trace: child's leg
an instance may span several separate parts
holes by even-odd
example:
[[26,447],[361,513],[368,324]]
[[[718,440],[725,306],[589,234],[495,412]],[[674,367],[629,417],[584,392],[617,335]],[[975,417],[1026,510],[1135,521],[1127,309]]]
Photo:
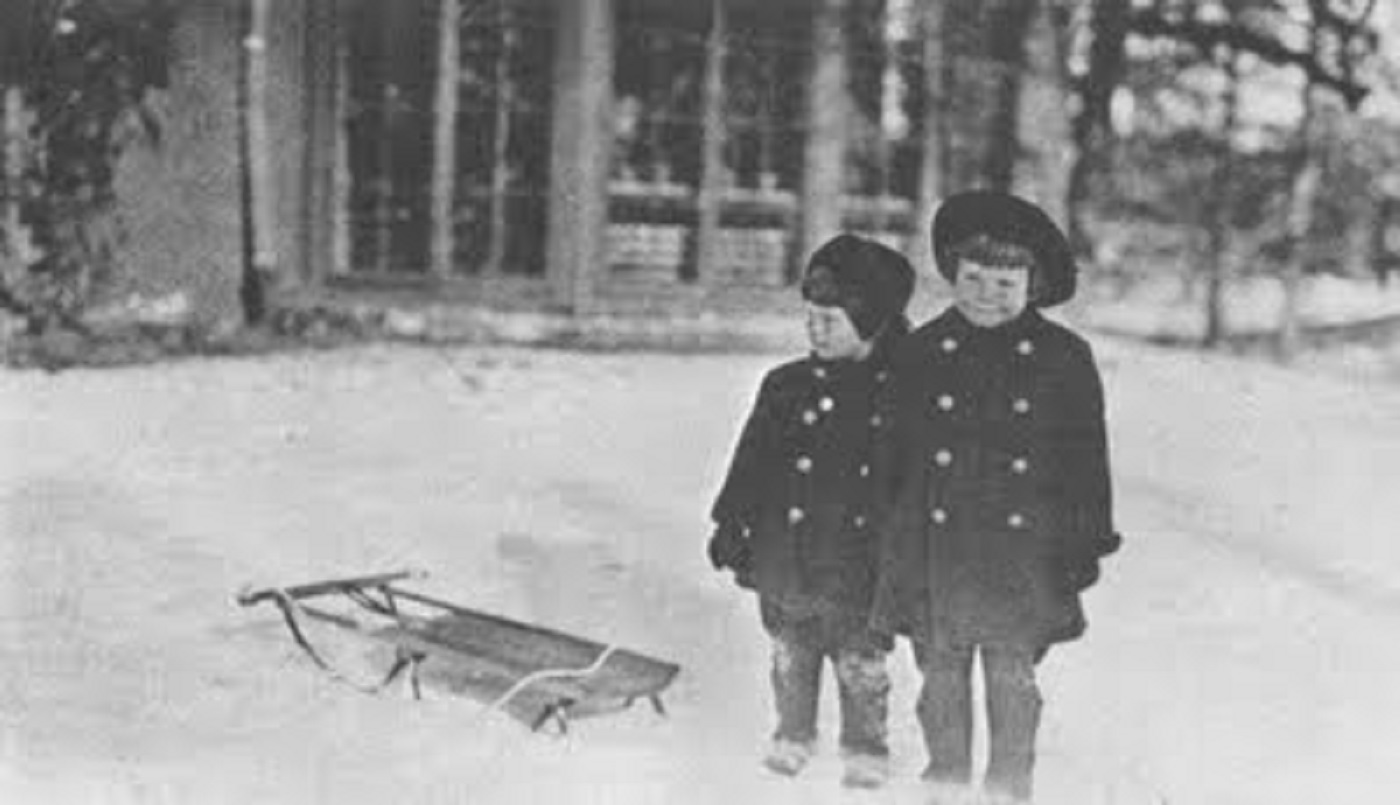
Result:
[[887,652],[866,645],[841,649],[834,660],[840,697],[841,715],[841,748],[849,754],[883,757],[888,755],[887,734],[888,698],[891,685],[885,662]]
[[929,756],[929,764],[923,776],[935,782],[959,785],[969,783],[971,775],[972,709],[971,673],[973,650],[972,646],[940,647],[915,643],[915,657],[924,679],[917,707],[917,711]]
[[983,647],[982,654],[987,690],[988,721],[990,750],[985,786],[988,791],[1016,801],[1028,801],[1031,795],[1036,736],[1042,704],[1035,676],[1035,651],[1029,648],[1009,647]]
[[841,744],[846,766],[841,784],[851,788],[878,788],[885,784],[888,774],[887,716],[890,682],[885,663],[886,651],[870,639],[854,641],[838,649],[834,659],[841,706]]
[[773,649],[771,680],[775,696],[778,723],[774,739],[809,745],[815,740],[818,702],[824,653],[817,631],[804,622],[782,624],[772,631]]

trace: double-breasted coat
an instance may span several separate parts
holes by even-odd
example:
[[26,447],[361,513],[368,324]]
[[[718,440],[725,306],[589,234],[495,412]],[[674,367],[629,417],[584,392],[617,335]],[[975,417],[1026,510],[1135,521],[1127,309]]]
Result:
[[874,445],[890,427],[894,397],[884,341],[866,361],[825,361],[810,357],[782,365],[766,375],[738,443],[726,478],[710,513],[717,525],[745,529],[752,552],[752,580],[765,604],[775,604],[789,611],[852,613],[865,625],[874,591],[879,549],[873,525],[873,508],[881,482],[873,468]]
[[880,522],[885,539],[872,622],[881,631],[910,635],[917,642],[952,644],[989,643],[1040,648],[1079,636],[1086,626],[1078,593],[1097,578],[1097,559],[1116,548],[1101,379],[1086,341],[1032,308],[1000,328],[978,328],[953,307],[909,336],[891,364],[898,382],[897,422],[880,462],[888,464],[889,496],[882,499]]

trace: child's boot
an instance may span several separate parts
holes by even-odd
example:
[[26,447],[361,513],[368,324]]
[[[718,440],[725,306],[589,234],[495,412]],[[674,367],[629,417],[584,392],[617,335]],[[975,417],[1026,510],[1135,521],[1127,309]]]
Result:
[[844,774],[842,778],[842,785],[847,788],[860,789],[874,789],[882,787],[887,781],[889,775],[888,758],[882,756],[866,754],[851,754],[846,757]]
[[794,776],[798,774],[805,768],[813,753],[811,744],[789,740],[777,737],[773,742],[763,761],[764,766],[775,773],[786,776]]
[[926,772],[923,776],[925,788],[928,794],[927,805],[979,805],[976,801],[975,792],[972,787],[966,784],[939,780],[933,777]]
[[1031,805],[1031,800],[1027,797],[1019,796],[1010,792],[996,789],[989,789],[983,791],[982,801],[982,805]]

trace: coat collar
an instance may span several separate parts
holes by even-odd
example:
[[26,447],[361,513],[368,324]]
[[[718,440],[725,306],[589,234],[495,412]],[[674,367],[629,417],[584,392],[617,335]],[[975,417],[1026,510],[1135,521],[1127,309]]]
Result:
[[813,375],[820,380],[844,381],[848,379],[865,377],[877,370],[877,362],[873,360],[874,354],[864,360],[829,360],[820,358],[810,352],[805,362]]
[[900,315],[887,329],[876,336],[871,352],[865,359],[859,361],[851,360],[829,360],[820,358],[810,351],[806,358],[807,365],[821,377],[855,377],[878,373],[886,369],[890,363],[900,341],[909,334],[909,323]]
[[970,321],[954,306],[950,306],[938,319],[944,323],[948,333],[966,342],[992,345],[1009,344],[1031,336],[1042,327],[1045,320],[1038,309],[1029,306],[1015,319],[993,328],[986,328],[975,325]]

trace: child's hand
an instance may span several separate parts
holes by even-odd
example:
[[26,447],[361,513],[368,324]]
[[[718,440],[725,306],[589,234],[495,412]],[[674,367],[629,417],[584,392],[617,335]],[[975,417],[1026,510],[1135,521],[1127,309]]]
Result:
[[1100,573],[1098,560],[1091,560],[1081,563],[1077,563],[1070,568],[1068,579],[1072,589],[1079,592],[1087,589],[1097,582]]
[[1123,541],[1121,535],[1115,532],[1092,543],[1091,551],[1065,558],[1063,568],[1063,578],[1068,588],[1076,593],[1082,592],[1098,582],[1100,575],[1100,559],[1117,551]]
[[709,561],[716,570],[728,568],[734,569],[737,575],[746,575],[751,561],[751,549],[741,527],[728,524],[723,524],[717,527],[708,544],[707,549]]
[[1091,557],[1078,557],[1065,561],[1062,570],[1063,581],[1068,590],[1075,593],[1083,592],[1097,582],[1100,570],[1098,560]]
[[746,552],[744,560],[733,567],[735,580],[736,584],[743,589],[752,590],[756,589],[756,586],[747,552]]

